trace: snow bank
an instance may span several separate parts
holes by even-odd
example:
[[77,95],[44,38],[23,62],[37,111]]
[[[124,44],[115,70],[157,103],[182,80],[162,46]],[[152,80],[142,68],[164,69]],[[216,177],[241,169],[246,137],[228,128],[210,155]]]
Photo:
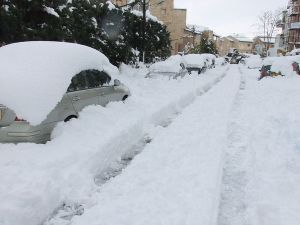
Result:
[[249,57],[245,58],[245,65],[250,69],[261,68],[262,64],[262,60],[260,56],[258,55],[249,55]]
[[164,61],[159,62],[152,64],[149,68],[150,72],[161,73],[169,72],[172,73],[178,73],[183,68],[179,65],[182,63],[183,63],[186,65],[185,61],[183,57],[179,55],[175,55],[170,57]]
[[17,115],[28,121],[33,125],[41,123],[60,100],[66,91],[70,83],[72,77],[83,70],[92,69],[104,70],[112,76],[118,75],[118,71],[116,67],[112,66],[107,58],[103,54],[96,50],[82,45],[70,43],[58,42],[22,42],[4,46],[0,48],[0,103],[15,111]]

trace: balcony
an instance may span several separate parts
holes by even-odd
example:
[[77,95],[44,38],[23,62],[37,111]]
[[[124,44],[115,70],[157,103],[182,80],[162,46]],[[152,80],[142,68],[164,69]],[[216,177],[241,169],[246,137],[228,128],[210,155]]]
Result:
[[290,8],[289,11],[289,16],[297,15],[300,14],[300,6],[294,6]]
[[292,24],[291,22],[289,29],[292,30],[299,30],[300,28],[300,22],[293,22]]

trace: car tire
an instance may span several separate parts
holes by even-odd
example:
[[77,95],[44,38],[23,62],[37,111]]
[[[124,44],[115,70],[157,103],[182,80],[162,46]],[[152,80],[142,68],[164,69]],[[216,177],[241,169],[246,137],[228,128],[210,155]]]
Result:
[[128,97],[128,95],[124,95],[126,96],[123,96],[122,101],[124,102]]
[[67,118],[65,118],[64,122],[68,122],[73,119],[77,119],[78,117],[74,115],[72,115],[68,116]]

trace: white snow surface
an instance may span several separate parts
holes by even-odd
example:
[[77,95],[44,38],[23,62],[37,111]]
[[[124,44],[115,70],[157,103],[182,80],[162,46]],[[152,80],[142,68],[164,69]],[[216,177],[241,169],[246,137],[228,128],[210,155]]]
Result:
[[108,5],[108,9],[111,10],[116,9],[115,5],[110,1],[107,1],[106,4]]
[[[147,20],[151,20],[158,23],[163,24],[163,22],[159,20],[158,19],[158,18],[151,14],[151,13],[148,9],[146,12],[146,18]],[[133,10],[130,11],[131,13],[137,16],[142,17],[143,15],[143,13],[141,11],[133,9]]]
[[147,69],[134,70],[126,66],[122,66],[121,80],[130,88],[132,96],[127,99],[125,103],[119,102],[110,104],[104,108],[100,106],[90,106],[81,112],[78,120],[74,120],[67,124],[63,123],[59,124],[53,134],[53,140],[44,145],[30,144],[0,144],[0,225],[27,225],[42,224],[54,211],[65,203],[76,203],[86,205],[94,203],[91,197],[99,188],[94,181],[94,177],[102,172],[113,162],[118,159],[123,152],[127,151],[147,134],[156,133],[155,127],[171,115],[180,111],[194,100],[198,94],[206,90],[216,82],[226,68],[213,69],[200,77],[195,74],[182,79],[170,80],[164,77],[160,79],[144,79]]
[[206,65],[208,66],[212,64],[212,60],[215,60],[216,58],[217,57],[212,54],[187,54],[189,55],[184,55],[184,59],[186,60],[188,66],[193,66],[202,67]]
[[47,13],[52,15],[56,17],[61,17],[59,15],[53,8],[44,6],[44,9]]
[[[300,76],[279,77],[275,79],[270,77],[257,81],[259,73],[258,69],[250,70],[240,65],[231,65],[210,70],[200,76],[196,74],[175,80],[162,77],[158,79],[144,79],[147,69],[134,70],[124,65],[121,68],[122,81],[130,88],[132,95],[125,103],[110,103],[107,107],[91,106],[81,112],[79,119],[66,124],[62,123],[57,126],[53,134],[53,140],[44,145],[28,144],[0,144],[0,225],[36,225],[41,224],[64,203],[82,205],[85,209],[83,214],[68,218],[53,219],[46,225],[159,225],[180,225],[184,224],[193,225],[239,225],[243,224],[260,225],[299,225],[300,197],[300,103]],[[99,187],[94,183],[94,178],[142,139],[146,135],[152,139],[121,173]],[[172,119],[168,128],[162,125],[164,121]]]
[[249,57],[245,58],[245,65],[250,69],[261,68],[262,64],[262,60],[263,61],[259,55],[249,55]]
[[108,59],[103,54],[96,50],[82,45],[62,42],[38,42],[23,42],[7,45],[0,48],[0,103],[15,111],[18,116],[29,121],[33,126],[41,123],[60,100],[66,91],[71,81],[71,78],[82,70],[93,69],[104,70],[114,78],[119,75],[117,68],[110,64]]

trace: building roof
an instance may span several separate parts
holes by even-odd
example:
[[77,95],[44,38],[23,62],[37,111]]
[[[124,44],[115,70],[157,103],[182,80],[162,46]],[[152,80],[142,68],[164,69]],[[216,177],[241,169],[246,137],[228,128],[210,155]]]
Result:
[[250,38],[240,34],[232,34],[234,35],[230,35],[229,38],[231,37],[239,41],[240,42],[247,42],[252,43],[253,41],[254,40]]
[[274,44],[276,41],[276,37],[271,37],[268,42],[268,38],[267,37],[263,38],[265,37],[255,37],[257,38],[263,42],[264,43],[270,42],[268,43]]

